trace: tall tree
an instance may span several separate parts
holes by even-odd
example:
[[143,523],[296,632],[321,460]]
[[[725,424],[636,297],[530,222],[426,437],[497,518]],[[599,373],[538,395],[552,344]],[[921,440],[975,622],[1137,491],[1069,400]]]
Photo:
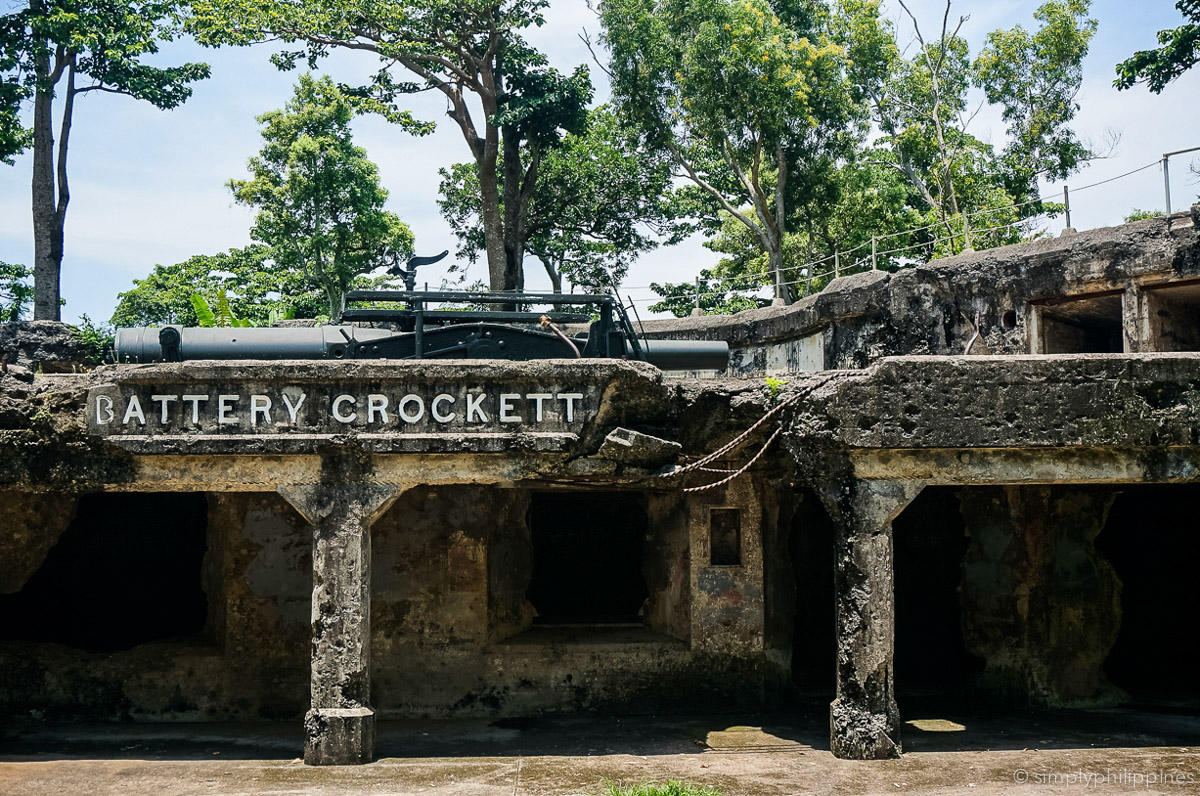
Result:
[[[882,135],[881,142],[894,154],[893,165],[904,174],[930,217],[928,223],[940,223],[939,235],[958,240],[957,249],[967,244],[965,214],[984,214],[977,222],[996,228],[1044,209],[1034,202],[1015,215],[1002,208],[1036,199],[1038,177],[1061,179],[1098,154],[1078,139],[1070,125],[1078,108],[1076,101],[1081,82],[1081,64],[1097,25],[1088,15],[1091,0],[1048,0],[1034,12],[1040,28],[1031,33],[1020,26],[991,33],[984,48],[974,60],[960,31],[968,18],[952,16],[952,4],[947,0],[936,34],[929,38],[905,1],[899,3],[910,24],[916,47],[906,58],[894,25],[881,14],[879,0],[842,0],[842,33],[853,64],[854,83],[870,102],[874,121]],[[983,88],[987,102],[997,105],[1009,126],[1007,147],[999,154],[968,131],[978,108],[972,111],[967,98],[972,85]]]
[[356,276],[411,256],[414,237],[410,229],[394,214],[383,209],[388,193],[379,185],[377,167],[367,158],[365,150],[353,144],[350,125],[354,113],[350,103],[327,76],[317,79],[306,74],[301,76],[293,97],[284,110],[268,112],[259,117],[265,147],[248,163],[253,176],[251,180],[231,180],[229,185],[237,201],[259,209],[250,237],[269,245],[277,268],[302,271],[326,296],[330,318],[340,319],[347,290]]
[[1159,93],[1172,81],[1200,61],[1200,0],[1177,0],[1175,5],[1187,22],[1178,28],[1159,31],[1157,38],[1162,46],[1158,49],[1137,51],[1128,59],[1117,65],[1117,78],[1113,84],[1119,89],[1127,89],[1138,83],[1145,83],[1152,92]]
[[[199,62],[164,68],[144,63],[143,58],[157,54],[160,42],[175,37],[183,5],[175,0],[32,0],[0,18],[0,158],[8,162],[31,143],[33,148],[32,201],[34,236],[35,319],[59,319],[60,275],[63,256],[65,218],[70,198],[67,163],[76,97],[92,92],[120,94],[148,102],[162,109],[176,108],[191,95],[190,83],[208,77],[209,67]],[[16,116],[22,104],[33,98],[33,130],[25,131]],[[61,99],[58,141],[54,135],[54,99]]]
[[1000,107],[1008,128],[1008,139],[1003,156],[1012,194],[1023,198],[1036,195],[1038,176],[1062,180],[1094,155],[1069,126],[1079,108],[1076,99],[1082,84],[1082,63],[1097,28],[1097,20],[1088,17],[1091,0],[1051,0],[1038,7],[1033,16],[1041,25],[1031,33],[1020,26],[992,32],[974,64],[976,83],[983,88],[988,101]]
[[[639,148],[636,139],[622,129],[614,113],[605,107],[591,111],[586,133],[566,135],[561,145],[550,150],[541,160],[538,190],[530,200],[525,222],[526,250],[541,262],[555,292],[561,292],[564,279],[591,290],[600,290],[622,280],[635,257],[664,243],[675,243],[691,228],[675,218],[671,192],[672,170],[668,159]],[[459,241],[459,256],[474,263],[485,244],[476,165],[470,162],[442,170],[441,197],[438,204]]]
[[830,13],[825,3],[809,0],[794,2],[759,0],[600,0],[599,9],[606,43],[610,46],[613,94],[619,113],[641,131],[649,147],[670,153],[678,169],[718,208],[744,224],[767,256],[776,297],[788,301],[792,292],[783,275],[783,249],[790,217],[789,184],[803,169],[822,168],[847,152],[859,133],[857,104],[853,102],[843,50],[830,39]]
[[[303,49],[277,54],[275,64],[288,69],[305,57],[311,65],[338,47],[378,54],[382,65],[369,84],[345,90],[360,111],[379,113],[413,133],[427,133],[434,128],[398,107],[400,96],[434,89],[446,97],[449,115],[460,128],[477,167],[490,285],[495,290],[520,288],[523,284],[524,226],[543,154],[557,143],[563,133],[582,131],[592,91],[586,68],[581,67],[568,77],[549,67],[544,56],[527,45],[518,32],[541,23],[545,0],[195,0],[192,26],[200,41],[209,45],[244,44],[268,40],[302,44]],[[418,78],[404,80],[404,71]]]

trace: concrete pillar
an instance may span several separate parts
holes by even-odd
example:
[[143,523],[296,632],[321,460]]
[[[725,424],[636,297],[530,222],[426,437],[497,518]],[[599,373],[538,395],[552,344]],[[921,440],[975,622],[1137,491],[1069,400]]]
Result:
[[370,621],[371,525],[404,490],[403,486],[345,482],[280,486],[277,491],[314,527],[313,561],[311,707],[306,716],[304,762],[310,765],[341,765],[367,763],[373,761],[375,733],[374,711],[370,708]]
[[998,696],[1043,707],[1076,707],[1115,704],[1123,696],[1105,677],[1102,667],[1117,636],[1121,622],[1120,583],[1113,567],[1095,549],[1094,542],[1102,530],[1116,492],[1112,489],[1060,485],[966,488],[960,492],[961,508],[971,540],[964,562],[962,592],[964,639],[969,651],[986,659],[980,685]]
[[893,671],[894,637],[894,610],[892,520],[917,496],[924,484],[912,482],[852,480],[830,484],[820,495],[836,526],[835,573],[837,642],[836,695],[830,711],[831,750],[836,757],[848,759],[880,759],[898,757],[901,751],[899,711],[894,696]]

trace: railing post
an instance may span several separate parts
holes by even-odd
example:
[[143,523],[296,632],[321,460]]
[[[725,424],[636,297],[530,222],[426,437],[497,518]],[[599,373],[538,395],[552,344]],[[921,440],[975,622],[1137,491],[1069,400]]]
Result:
[[1071,217],[1069,193],[1069,187],[1064,184],[1063,189],[1063,194],[1065,210],[1065,224],[1066,228],[1072,228]]
[[877,261],[877,239],[875,235],[872,235],[871,240],[871,252],[872,270],[878,270]]
[[968,213],[964,211],[963,214],[964,233],[963,231],[964,241],[964,252],[968,252],[973,251],[971,243],[969,221],[969,217]]
[[704,315],[700,305],[700,278],[698,275],[695,280],[695,300],[694,307],[691,314],[694,317],[698,317]]
[[1172,214],[1171,201],[1171,196],[1169,178],[1169,154],[1164,154],[1162,161],[1165,201],[1165,212],[1168,217]]
[[835,269],[835,278],[838,278],[840,274],[840,257],[839,252],[835,251],[834,257]]

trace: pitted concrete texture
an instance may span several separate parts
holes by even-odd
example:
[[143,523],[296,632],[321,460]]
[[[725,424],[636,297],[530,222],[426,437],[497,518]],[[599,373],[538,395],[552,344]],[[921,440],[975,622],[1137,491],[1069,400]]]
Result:
[[36,320],[0,324],[0,351],[9,365],[20,365],[50,373],[71,373],[87,368],[88,353],[74,328],[67,324],[55,321]]
[[1065,794],[1072,793],[1185,795],[1200,790],[1200,719],[1195,715],[1150,714],[1115,711],[1036,714],[1000,719],[954,711],[915,711],[907,725],[908,753],[901,760],[843,761],[831,756],[815,709],[802,715],[693,717],[674,719],[584,719],[381,723],[379,730],[379,761],[365,766],[320,768],[301,765],[297,755],[300,739],[293,725],[129,725],[32,731],[0,738],[0,791],[9,796],[47,796],[74,793],[156,796],[163,794],[307,794],[331,796],[367,793],[466,796],[601,794],[606,781],[627,784],[676,780],[717,787],[727,796],[781,796],[793,794]]
[[[727,315],[646,321],[645,333],[652,338],[725,340],[731,347],[730,373],[748,375],[805,370],[862,368],[887,356],[916,354],[957,355],[969,349],[972,355],[1028,353],[1039,350],[1035,303],[1055,301],[1067,296],[1155,286],[1200,275],[1200,205],[1186,213],[1089,231],[1062,238],[1048,238],[936,260],[896,272],[866,271],[835,278],[824,289],[789,306],[769,307]],[[1132,299],[1122,330],[1130,351],[1170,350],[1154,340],[1157,312]]]

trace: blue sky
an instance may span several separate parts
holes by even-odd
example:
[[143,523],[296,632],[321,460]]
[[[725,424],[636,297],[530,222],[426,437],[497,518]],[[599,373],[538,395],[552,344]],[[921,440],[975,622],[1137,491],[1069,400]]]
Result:
[[[254,116],[285,104],[297,75],[279,72],[267,61],[273,47],[207,50],[182,40],[163,49],[162,64],[201,60],[212,64],[213,78],[198,84],[190,102],[168,113],[125,98],[93,92],[77,102],[70,154],[71,204],[68,212],[63,272],[64,320],[76,320],[84,312],[95,320],[107,320],[119,294],[158,263],[165,264],[248,244],[253,211],[234,205],[224,182],[246,176],[245,162],[261,145]],[[1076,130],[1100,143],[1110,129],[1122,135],[1116,153],[1071,177],[1073,225],[1082,229],[1118,224],[1132,207],[1159,208],[1163,205],[1162,171],[1156,166],[1111,184],[1080,192],[1076,189],[1156,161],[1163,153],[1200,145],[1200,68],[1194,69],[1157,96],[1140,87],[1119,93],[1111,87],[1115,64],[1136,50],[1154,46],[1156,31],[1182,24],[1172,0],[1096,0],[1092,10],[1100,25],[1086,63]],[[390,190],[389,206],[414,229],[419,254],[454,248],[452,238],[436,207],[438,168],[468,159],[467,146],[436,95],[415,96],[409,106],[420,116],[440,122],[436,134],[416,139],[374,117],[355,121],[356,140],[379,165],[382,183]],[[32,263],[29,154],[10,167],[0,165],[0,261]],[[545,26],[528,36],[563,71],[591,59],[577,34],[586,27],[595,37],[598,27],[584,0],[552,0]],[[688,281],[717,258],[696,239],[646,255],[631,270],[624,284],[643,310],[653,294],[644,287],[651,281]],[[1037,2],[1024,0],[958,0],[952,14],[970,16],[962,31],[976,48],[990,30],[1020,24],[1030,27]],[[360,82],[374,69],[375,59],[361,54],[342,54],[328,60],[325,71],[346,82]],[[1184,157],[1171,161],[1173,208],[1186,208],[1200,191]],[[1004,124],[986,108],[969,129],[984,140],[1002,145]],[[928,37],[941,22],[940,0],[915,0],[912,4]],[[531,258],[526,265],[530,289],[549,286],[538,262]],[[602,73],[593,67],[597,105],[608,98]],[[443,273],[434,265],[425,278],[438,284]],[[899,18],[899,5],[889,4],[891,16]]]

